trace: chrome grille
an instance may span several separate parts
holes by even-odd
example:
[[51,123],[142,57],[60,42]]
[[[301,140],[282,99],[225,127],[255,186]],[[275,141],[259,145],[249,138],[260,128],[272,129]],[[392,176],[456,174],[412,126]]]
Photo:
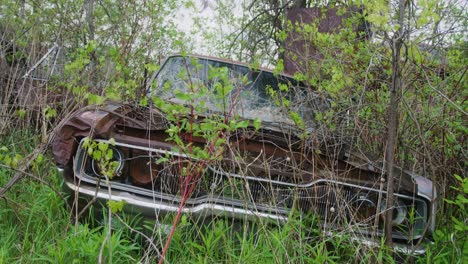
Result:
[[[356,188],[346,187],[339,184],[335,184],[325,181],[306,187],[296,187],[270,182],[263,182],[253,179],[248,179],[218,174],[211,172],[206,173],[196,184],[196,187],[187,203],[196,204],[205,197],[213,197],[220,200],[227,199],[235,200],[253,206],[261,206],[273,209],[282,210],[286,212],[294,206],[304,213],[312,213],[327,218],[330,212],[333,212],[333,218],[342,219],[346,212],[347,204],[352,198],[354,193],[361,191]],[[182,183],[185,179],[179,176],[165,173],[160,173],[156,178],[155,184],[152,187],[154,191],[173,196],[180,196],[183,185]]]

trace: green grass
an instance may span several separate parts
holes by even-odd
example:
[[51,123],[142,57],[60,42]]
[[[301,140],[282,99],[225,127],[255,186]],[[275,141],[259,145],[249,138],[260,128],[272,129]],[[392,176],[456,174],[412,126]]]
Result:
[[221,219],[202,226],[193,226],[189,224],[182,224],[174,236],[168,255],[168,259],[176,259],[183,263],[189,262],[204,263],[328,263],[339,263],[352,258],[351,246],[340,247],[336,242],[341,239],[336,237],[336,241],[325,241],[320,233],[309,231],[319,230],[315,227],[306,229],[304,224],[293,220],[281,227],[272,226],[249,222],[242,222],[234,223],[228,220]]
[[[61,196],[48,186],[44,184],[25,176],[8,191],[5,199],[0,199],[0,263],[93,263],[97,261],[101,245],[106,233],[106,227],[100,227],[92,228],[84,221],[75,227],[72,223],[69,210]],[[140,251],[138,245],[128,237],[124,236],[124,231],[114,231],[112,236],[104,251],[105,264],[112,257],[112,263],[134,263],[138,258]],[[56,191],[61,189],[62,181],[57,175],[55,168],[50,160],[46,158],[33,169],[36,176],[44,181],[48,182]],[[10,151],[9,155],[14,156],[19,153],[23,156],[22,150],[30,151],[37,142],[31,135],[16,135],[24,139],[15,141],[15,137],[7,137],[2,142],[2,146],[6,146]],[[5,185],[14,173],[10,169],[0,168],[0,186]]]

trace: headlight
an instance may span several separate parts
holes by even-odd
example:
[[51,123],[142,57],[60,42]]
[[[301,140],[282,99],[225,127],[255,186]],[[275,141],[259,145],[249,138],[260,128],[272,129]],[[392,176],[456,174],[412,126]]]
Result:
[[[396,194],[393,210],[392,227],[393,225],[393,236],[394,238],[411,240],[420,238],[422,236],[428,222],[428,206],[426,201],[420,198],[407,196]],[[380,209],[382,213],[381,216],[381,223],[382,229],[385,220],[386,204],[386,200],[383,198]]]
[[100,167],[104,164],[91,158],[91,167],[92,171],[95,176],[104,177],[103,172],[105,170],[113,170],[113,174],[116,178],[123,174],[122,173],[124,166],[124,154],[117,148],[113,146],[109,146],[108,148],[112,151],[112,158],[107,162],[106,163],[107,167],[106,168],[102,168]]
[[[341,200],[333,201],[329,206],[333,206],[337,208],[347,208],[348,223],[356,226],[358,232],[362,233],[373,234],[374,230],[373,228],[376,223],[378,225],[376,230],[378,235],[383,235],[384,231],[386,207],[386,194],[382,192],[380,204],[378,190],[353,185],[353,186],[340,192],[344,193],[349,192],[349,196],[341,194]],[[397,193],[394,197],[395,201],[393,208],[393,216],[391,224],[393,230],[392,235],[394,239],[414,240],[422,236],[428,222],[428,202],[422,198],[409,196]],[[328,191],[332,192],[333,188]],[[338,196],[337,191],[335,196]],[[327,219],[331,219],[329,216]]]
[[351,201],[352,213],[351,218],[360,226],[372,226],[373,222],[372,219],[374,219],[376,214],[376,210],[377,208],[376,204],[372,199],[372,198],[365,194],[359,194]]
[[[407,207],[404,203],[397,200],[394,205],[392,222],[392,226],[397,226],[403,224],[406,219],[407,221],[408,216],[408,212]],[[384,201],[381,205],[381,212],[386,212],[386,202]],[[385,219],[385,214],[382,214],[382,218]]]

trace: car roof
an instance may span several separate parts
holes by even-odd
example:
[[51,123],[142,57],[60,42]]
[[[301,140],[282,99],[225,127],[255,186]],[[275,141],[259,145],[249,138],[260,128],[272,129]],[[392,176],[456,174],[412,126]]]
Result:
[[[166,58],[163,64],[165,63],[165,61],[172,57],[191,57],[210,60],[215,61],[221,62],[238,65],[248,67],[252,67],[252,65],[247,63],[237,61],[229,59],[222,58],[204,55],[196,54],[185,54],[183,55],[179,53],[174,53],[176,54],[172,54],[167,57]],[[258,70],[271,73],[276,74],[272,69],[264,67],[257,67]],[[289,74],[282,72],[283,73],[279,73],[279,75],[289,78],[293,78],[293,76]]]

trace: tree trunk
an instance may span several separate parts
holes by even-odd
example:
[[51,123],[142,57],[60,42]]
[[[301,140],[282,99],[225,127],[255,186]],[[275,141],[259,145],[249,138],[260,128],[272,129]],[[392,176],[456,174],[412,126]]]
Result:
[[393,36],[391,40],[392,48],[392,75],[390,91],[390,103],[388,107],[388,135],[385,154],[385,166],[387,174],[387,196],[386,203],[385,226],[385,241],[387,246],[391,247],[393,246],[392,237],[392,225],[394,201],[394,187],[395,177],[393,171],[394,163],[395,141],[398,128],[398,119],[399,113],[398,109],[399,99],[399,93],[401,90],[403,85],[402,72],[401,50],[404,39],[404,21],[406,2],[405,0],[400,0],[399,2],[398,19],[399,29]]
[[95,33],[94,14],[94,9],[95,0],[87,0],[86,3],[86,19],[88,26],[89,34],[88,36],[90,41],[93,41],[95,38]]

